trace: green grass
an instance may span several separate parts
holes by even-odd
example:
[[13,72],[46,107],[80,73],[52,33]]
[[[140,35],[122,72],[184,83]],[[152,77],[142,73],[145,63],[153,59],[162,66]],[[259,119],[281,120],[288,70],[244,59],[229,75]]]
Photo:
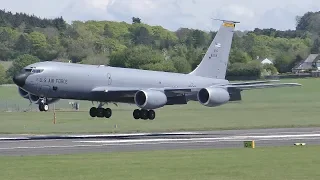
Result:
[[0,61],[0,63],[5,69],[5,70],[9,69],[12,64],[12,61]]
[[211,179],[220,180],[281,180],[287,179],[294,180],[308,180],[319,179],[320,157],[318,153],[320,150],[319,146],[307,146],[303,147],[280,147],[249,149],[221,149],[199,150],[179,150],[118,153],[87,154],[69,155],[39,156],[17,157],[0,157],[1,179],[20,180],[36,180],[40,179],[51,180],[98,180],[105,179],[120,180],[151,179],[155,180],[170,179],[193,180],[197,179],[202,180],[207,180]]
[[[287,80],[284,82],[297,82],[303,84],[302,87],[266,89],[243,91],[243,102],[231,103],[219,107],[211,108],[205,107],[195,102],[186,105],[178,106],[167,106],[156,111],[157,115],[156,120],[152,121],[137,121],[132,119],[132,110],[136,108],[134,105],[121,105],[118,107],[111,105],[113,109],[113,115],[112,119],[93,119],[89,117],[88,110],[91,106],[91,102],[81,102],[81,112],[57,112],[57,122],[54,126],[52,123],[53,117],[53,112],[42,113],[34,112],[0,112],[0,133],[98,133],[123,132],[180,131],[226,129],[272,128],[281,127],[301,127],[320,126],[319,116],[320,102],[320,79],[300,79],[298,80]],[[28,104],[27,100],[21,99],[17,94],[16,87],[0,87],[0,99],[11,101],[18,101]],[[60,106],[68,107],[67,101],[61,101]]]
[[0,101],[9,100],[21,100],[19,101],[23,100],[18,93],[18,89],[17,86],[13,85],[8,85],[6,86],[0,86]]

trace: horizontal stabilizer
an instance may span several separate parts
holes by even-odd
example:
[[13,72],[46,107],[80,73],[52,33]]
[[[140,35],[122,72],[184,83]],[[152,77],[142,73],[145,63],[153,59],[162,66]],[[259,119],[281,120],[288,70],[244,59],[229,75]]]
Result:
[[241,23],[238,21],[229,20],[221,19],[217,19],[213,18],[213,20],[216,20],[224,22],[228,22],[236,24],[237,23]]

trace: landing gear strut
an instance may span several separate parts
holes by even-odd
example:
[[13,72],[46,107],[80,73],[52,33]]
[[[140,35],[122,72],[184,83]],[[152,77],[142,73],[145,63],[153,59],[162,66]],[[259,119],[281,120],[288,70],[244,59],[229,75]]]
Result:
[[92,107],[89,112],[90,116],[93,117],[104,118],[102,117],[109,118],[112,116],[112,110],[110,108],[106,108],[106,109],[101,107],[95,108],[97,107]]
[[153,110],[147,110],[143,109],[139,110],[140,109],[136,109],[133,111],[133,115],[134,119],[141,119],[145,120],[149,119],[150,120],[154,120],[155,118],[155,111]]

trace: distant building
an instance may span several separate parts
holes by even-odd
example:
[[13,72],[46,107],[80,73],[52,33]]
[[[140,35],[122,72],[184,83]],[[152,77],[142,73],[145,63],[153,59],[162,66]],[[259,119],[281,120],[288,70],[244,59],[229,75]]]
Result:
[[320,65],[320,54],[310,54],[307,58],[296,65],[292,70],[293,73],[297,73],[302,72],[309,71],[313,69],[319,69]]
[[318,70],[320,70],[320,54],[318,54],[318,55],[313,62],[313,67],[317,69]]
[[267,57],[266,59],[262,60],[261,63],[262,64],[273,64],[273,61],[268,59]]

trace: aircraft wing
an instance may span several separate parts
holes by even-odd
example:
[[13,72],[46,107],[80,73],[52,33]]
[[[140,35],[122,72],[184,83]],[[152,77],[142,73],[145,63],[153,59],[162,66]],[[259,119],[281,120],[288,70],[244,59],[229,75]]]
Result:
[[155,90],[164,92],[167,96],[173,96],[181,94],[189,93],[192,91],[196,91],[202,89],[200,88],[175,88],[171,87],[157,88],[144,88],[126,87],[97,87],[92,90],[93,94],[95,92],[105,93],[118,96],[126,97],[130,97],[134,96],[135,93],[140,90]]
[[266,81],[253,81],[241,82],[229,83],[229,85],[247,85],[256,84],[260,84],[272,82],[279,82],[279,80],[268,80]]
[[[110,87],[106,86],[104,87],[97,87],[92,90],[93,93],[105,93],[112,96],[131,97],[133,97],[136,92],[140,90],[155,90],[164,92],[168,97],[171,96],[175,96],[183,94],[194,93],[205,87],[196,87],[176,88],[172,87],[156,88],[147,88],[125,87]],[[218,84],[210,87],[234,88],[235,89],[243,90],[258,89],[268,88],[285,87],[301,86],[301,84],[295,83],[273,83],[275,84],[267,83],[264,82],[272,82],[270,81],[253,81],[249,82],[222,84]]]
[[256,84],[228,84],[224,85],[224,87],[233,88],[243,90],[257,89],[270,88],[282,87],[286,87],[301,86],[301,84],[295,83],[276,83],[272,84],[268,83],[260,83]]

